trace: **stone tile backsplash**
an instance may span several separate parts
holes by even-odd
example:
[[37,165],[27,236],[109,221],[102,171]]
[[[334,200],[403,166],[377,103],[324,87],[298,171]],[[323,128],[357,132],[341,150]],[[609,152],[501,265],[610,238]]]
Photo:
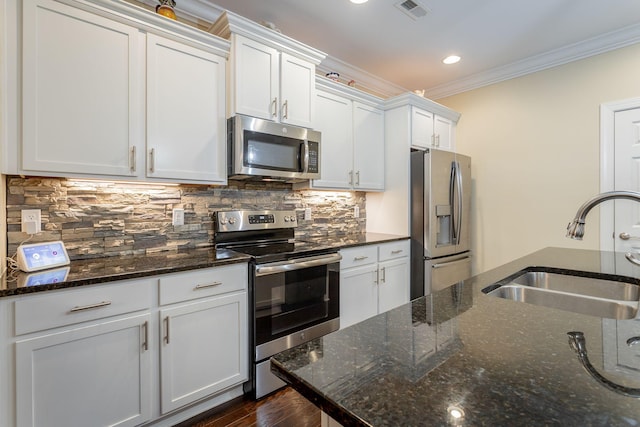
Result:
[[[209,186],[111,182],[57,178],[39,178],[7,176],[7,224],[8,254],[13,256],[18,245],[30,236],[21,232],[21,209],[41,209],[42,230],[28,242],[63,240],[71,259],[79,259],[132,254],[142,254],[155,251],[211,246],[213,242],[213,213],[219,210],[242,209],[292,209],[297,211],[299,224],[296,230],[296,237],[319,236],[338,236],[366,232],[365,192],[331,192],[307,190],[292,190],[291,185],[258,182],[230,181],[226,187]],[[184,209],[185,225],[172,226],[172,211],[175,207]],[[304,208],[311,208],[312,220],[304,220]],[[360,218],[354,218],[354,206],[359,206]]]

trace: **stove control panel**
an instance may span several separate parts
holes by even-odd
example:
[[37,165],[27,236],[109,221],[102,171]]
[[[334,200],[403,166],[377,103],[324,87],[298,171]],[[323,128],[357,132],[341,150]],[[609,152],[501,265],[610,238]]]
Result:
[[215,225],[218,232],[224,232],[254,230],[292,228],[297,227],[297,216],[295,211],[288,210],[286,211],[221,211],[214,213]]

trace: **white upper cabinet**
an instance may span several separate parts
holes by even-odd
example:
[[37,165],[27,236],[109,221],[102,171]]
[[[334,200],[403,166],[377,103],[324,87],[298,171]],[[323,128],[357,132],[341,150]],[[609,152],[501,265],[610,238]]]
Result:
[[311,181],[311,187],[318,189],[340,189],[364,191],[383,191],[385,187],[385,165],[384,112],[377,107],[383,100],[362,93],[347,86],[318,77],[317,85],[315,129],[321,132],[321,179]]
[[315,68],[326,55],[270,29],[227,11],[222,14],[209,30],[212,33],[231,40],[231,52],[229,64],[229,84],[228,115],[241,114],[278,122],[305,127],[312,127],[315,113]]
[[225,115],[225,59],[218,55],[161,37],[149,33],[147,37],[147,177],[186,180],[226,184]]
[[35,175],[70,176],[117,179],[133,179],[222,184],[226,183],[225,102],[226,61],[229,45],[227,41],[126,3],[115,2],[100,6],[81,0],[70,1],[65,4],[51,0],[25,0],[22,15],[23,62],[22,67],[22,138],[10,152],[14,159],[7,162],[7,173],[21,173]]
[[460,114],[432,101],[411,93],[406,93],[385,101],[385,108],[388,117],[387,122],[389,126],[398,129],[395,133],[400,136],[407,135],[408,143],[411,148],[419,149],[436,148],[455,151],[455,125],[459,119]]
[[42,0],[26,0],[23,5],[23,114],[22,169],[28,171],[64,173],[68,172],[120,176],[135,175],[135,166],[132,162],[134,148],[141,143],[140,75],[143,63],[137,45],[140,35],[138,29],[54,1]]

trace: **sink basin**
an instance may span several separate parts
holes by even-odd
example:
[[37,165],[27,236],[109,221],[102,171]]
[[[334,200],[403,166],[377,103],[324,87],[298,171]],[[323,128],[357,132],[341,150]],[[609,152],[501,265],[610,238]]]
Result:
[[639,286],[635,284],[599,278],[586,277],[541,271],[528,271],[512,278],[508,278],[484,289],[484,293],[490,296],[506,299],[598,317],[622,320],[635,318],[638,313]]
[[640,295],[639,290],[639,286],[634,284],[604,279],[578,276],[548,272],[540,271],[528,271],[512,279],[510,283],[515,284],[543,289],[558,291],[587,296],[625,301],[630,301],[637,302]]
[[488,295],[557,309],[604,318],[623,320],[635,318],[638,308],[636,303],[598,298],[574,294],[550,291],[539,288],[515,285],[505,285],[491,291]]

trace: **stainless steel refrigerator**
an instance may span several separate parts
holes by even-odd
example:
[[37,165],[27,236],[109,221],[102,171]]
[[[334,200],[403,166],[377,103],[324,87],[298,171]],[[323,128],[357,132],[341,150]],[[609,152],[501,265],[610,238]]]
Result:
[[430,149],[425,151],[412,151],[411,158],[411,299],[426,295],[459,282],[471,276],[470,223],[471,179],[470,175],[471,161],[470,157],[447,151]]

